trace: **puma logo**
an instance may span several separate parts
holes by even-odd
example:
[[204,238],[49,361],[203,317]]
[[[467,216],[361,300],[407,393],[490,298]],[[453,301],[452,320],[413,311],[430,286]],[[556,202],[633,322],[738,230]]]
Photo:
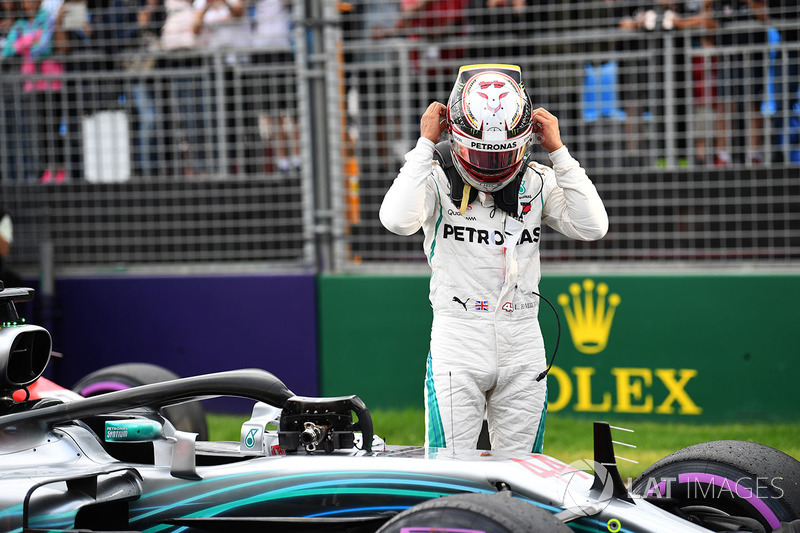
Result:
[[459,298],[454,296],[452,300],[453,301],[457,302],[462,305],[465,311],[467,311],[467,305],[466,305],[469,300],[469,298],[462,302]]

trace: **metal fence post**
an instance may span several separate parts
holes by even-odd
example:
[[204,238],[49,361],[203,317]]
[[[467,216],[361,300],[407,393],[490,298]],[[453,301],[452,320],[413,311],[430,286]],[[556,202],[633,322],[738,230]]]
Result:
[[318,217],[325,198],[320,197],[318,184],[325,177],[324,153],[316,148],[320,138],[317,130],[325,132],[324,114],[321,114],[316,101],[313,97],[316,83],[316,73],[313,66],[312,53],[309,44],[313,42],[315,36],[308,21],[317,2],[306,0],[295,0],[293,5],[295,61],[297,71],[298,109],[301,145],[300,149],[304,163],[301,169],[301,188],[303,211],[303,220],[304,256],[310,265],[318,269],[319,264],[324,263],[324,259],[320,256],[316,230]]
[[340,90],[338,49],[339,39],[337,3],[330,1],[298,0],[295,5],[297,63],[300,80],[301,117],[304,160],[312,164],[303,166],[304,174],[310,165],[312,174],[304,176],[312,185],[308,192],[313,196],[313,234],[316,268],[318,272],[329,273],[336,270],[336,246],[342,246],[343,222],[334,215],[343,212],[342,191],[342,146],[340,120]]
[[344,176],[343,167],[346,130],[343,126],[344,114],[343,108],[344,102],[343,44],[339,22],[338,1],[326,1],[322,3],[322,39],[323,52],[326,60],[324,66],[325,108],[327,130],[325,137],[327,142],[328,176],[327,182],[319,185],[327,186],[327,199],[331,215],[328,220],[329,237],[325,242],[330,248],[328,252],[331,262],[321,266],[323,272],[333,272],[341,270],[340,260],[345,257],[344,226],[345,209],[344,204]]

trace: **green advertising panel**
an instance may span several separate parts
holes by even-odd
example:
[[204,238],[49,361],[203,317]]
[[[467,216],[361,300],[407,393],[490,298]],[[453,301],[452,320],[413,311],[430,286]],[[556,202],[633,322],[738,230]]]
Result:
[[[545,275],[539,288],[560,313],[561,333],[558,354],[548,379],[549,409],[594,418],[606,412],[608,417],[690,422],[800,420],[795,382],[800,374],[798,312],[793,304],[800,289],[800,275],[634,275]],[[327,395],[358,393],[372,407],[422,407],[422,383],[432,314],[427,299],[428,277],[413,277],[332,277],[320,279],[320,313],[321,391]],[[558,327],[550,306],[542,305],[540,315],[549,361],[556,343]],[[348,301],[347,311],[342,310],[341,301]]]
[[404,277],[320,276],[318,289],[320,374],[320,391],[325,397],[356,394],[370,407],[402,408],[411,406],[423,408],[422,387],[428,350],[432,313],[428,300],[428,278],[419,276]]

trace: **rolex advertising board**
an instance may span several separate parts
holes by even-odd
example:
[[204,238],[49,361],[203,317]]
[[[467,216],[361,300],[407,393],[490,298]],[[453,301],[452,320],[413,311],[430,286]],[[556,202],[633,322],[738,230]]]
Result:
[[[596,416],[603,412],[609,416],[684,421],[745,421],[800,418],[792,393],[800,368],[797,352],[796,312],[792,302],[800,287],[798,276],[737,276],[729,275],[623,276],[591,276],[545,276],[540,285],[543,294],[553,296],[560,317],[562,333],[559,350],[548,380],[549,410]],[[540,316],[550,356],[558,327],[554,317],[543,305]]]
[[[703,408],[697,403],[708,404],[703,389],[715,373],[705,364],[699,364],[698,357],[689,339],[696,339],[702,347],[702,326],[698,323],[699,331],[690,331],[691,324],[667,328],[675,332],[674,337],[659,330],[671,320],[682,322],[679,309],[667,309],[663,298],[638,297],[632,290],[625,291],[628,279],[596,277],[579,280],[564,279],[557,300],[562,322],[563,353],[551,370],[549,382],[549,409],[554,412],[565,410],[577,413],[649,414],[698,416],[703,414]],[[619,292],[629,292],[624,301]],[[662,315],[669,312],[669,318]]]
[[[800,416],[794,393],[800,371],[798,313],[795,300],[800,291],[800,276],[792,275],[631,275],[544,275],[539,289],[558,311],[559,322],[547,304],[539,307],[549,362],[555,348],[560,321],[561,333],[558,352],[548,378],[548,410],[581,416],[691,422],[797,420]],[[431,314],[427,298],[428,277],[399,277],[329,278],[320,280],[320,321],[321,389],[325,395],[342,394],[348,390],[369,398],[368,405],[397,408],[422,406],[422,385],[428,348]],[[343,314],[337,305],[349,297],[354,313]],[[360,379],[359,368],[370,370],[370,380]]]

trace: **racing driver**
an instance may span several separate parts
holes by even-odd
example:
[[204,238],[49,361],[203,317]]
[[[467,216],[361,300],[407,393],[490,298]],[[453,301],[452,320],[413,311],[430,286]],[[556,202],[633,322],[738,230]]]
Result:
[[[456,451],[476,448],[485,412],[492,449],[527,453],[542,451],[546,407],[545,346],[538,322],[541,222],[569,237],[585,241],[599,240],[609,229],[605,208],[592,182],[561,141],[557,118],[543,108],[533,109],[521,78],[518,65],[472,65],[461,67],[447,106],[434,101],[421,117],[421,137],[410,152],[381,205],[380,218],[385,228],[399,235],[410,235],[423,228],[424,248],[432,272],[430,291],[433,319],[425,385],[425,440],[428,447],[453,447]],[[552,168],[527,159],[534,139],[549,153]],[[447,140],[437,144],[447,129]]]

